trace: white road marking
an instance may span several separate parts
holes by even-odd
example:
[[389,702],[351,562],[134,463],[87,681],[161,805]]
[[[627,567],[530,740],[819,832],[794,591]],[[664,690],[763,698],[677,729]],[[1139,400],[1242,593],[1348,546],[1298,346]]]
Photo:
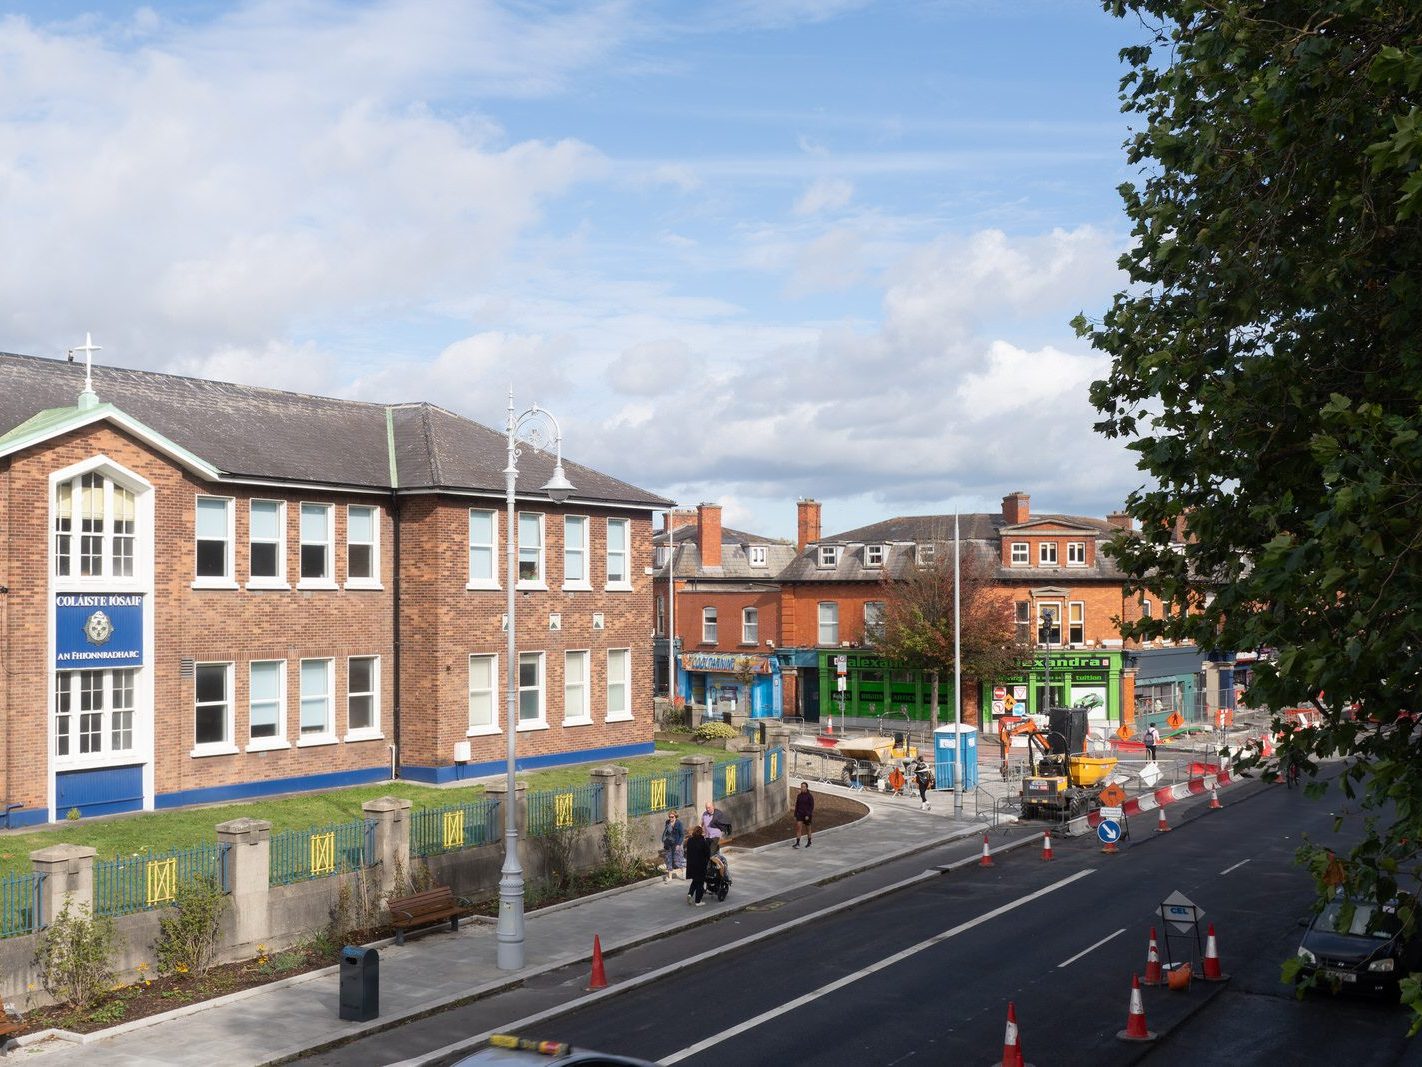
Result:
[[1246,859],[1236,864],[1229,867],[1220,872],[1221,875],[1227,874],[1250,862],[1250,859]]
[[1092,873],[1095,869],[1086,869],[1032,893],[1005,904],[898,952],[871,965],[778,1006],[674,1053],[660,1058],[658,1062],[663,1065],[672,1065],[812,1002],[823,995],[834,992],[881,971],[889,968],[916,954],[1067,886]]
[[1124,927],[1102,939],[1081,952],[1058,964],[1058,969],[1064,968],[1082,958],[1097,948],[1105,944],[1126,931]]

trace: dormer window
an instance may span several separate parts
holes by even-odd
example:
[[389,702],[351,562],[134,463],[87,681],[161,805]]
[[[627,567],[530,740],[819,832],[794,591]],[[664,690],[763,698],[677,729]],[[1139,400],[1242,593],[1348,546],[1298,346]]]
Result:
[[820,545],[818,551],[818,563],[820,567],[834,567],[838,565],[840,553],[840,546],[832,545]]
[[767,550],[765,546],[750,546],[748,549],[748,562],[751,567],[763,567],[767,566]]
[[934,558],[934,551],[935,547],[933,543],[926,543],[917,545],[916,557],[917,561],[920,565],[931,563]]
[[865,549],[865,567],[877,568],[882,566],[884,555],[884,545],[867,545]]
[[1042,542],[1039,546],[1039,565],[1046,566],[1056,566],[1058,558],[1057,547],[1057,542]]
[[1010,563],[1014,566],[1024,566],[1028,565],[1030,561],[1029,554],[1029,546],[1027,542],[1012,542],[1010,548]]
[[1067,561],[1069,566],[1084,566],[1086,563],[1086,542],[1069,542],[1067,546],[1067,551],[1068,557]]

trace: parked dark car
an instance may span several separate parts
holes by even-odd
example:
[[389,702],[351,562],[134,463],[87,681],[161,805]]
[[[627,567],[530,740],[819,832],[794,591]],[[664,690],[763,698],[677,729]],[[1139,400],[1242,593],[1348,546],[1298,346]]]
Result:
[[1399,980],[1410,972],[1422,969],[1422,941],[1416,930],[1407,935],[1397,913],[1398,902],[1394,901],[1380,907],[1368,902],[1351,901],[1338,895],[1309,922],[1297,952],[1302,962],[1299,975],[1304,978],[1316,976],[1318,985],[1332,990],[1377,995],[1397,995]]

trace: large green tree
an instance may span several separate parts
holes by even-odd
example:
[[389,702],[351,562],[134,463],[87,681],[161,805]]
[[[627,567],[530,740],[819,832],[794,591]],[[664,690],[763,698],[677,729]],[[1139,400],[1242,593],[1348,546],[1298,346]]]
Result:
[[[1288,746],[1308,762],[1340,754],[1349,760],[1339,788],[1362,795],[1378,816],[1367,839],[1329,876],[1386,896],[1417,873],[1422,832],[1422,735],[1406,712],[1422,712],[1422,175],[1422,4],[1405,0],[1106,0],[1109,13],[1139,17],[1149,39],[1123,51],[1122,109],[1135,118],[1126,151],[1137,177],[1120,188],[1135,238],[1120,262],[1130,281],[1099,320],[1077,319],[1077,329],[1112,359],[1109,375],[1091,389],[1103,433],[1127,440],[1152,481],[1128,501],[1144,532],[1116,546],[1124,568],[1171,606],[1166,614],[1130,627],[1139,636],[1167,636],[1221,649],[1278,649],[1277,661],[1260,668],[1250,699],[1276,708],[1313,703],[1324,715],[1324,727],[1291,735]],[[1182,553],[1170,544],[1170,529],[1183,519],[1190,538]],[[1356,704],[1379,725],[1352,721],[1348,709]]]

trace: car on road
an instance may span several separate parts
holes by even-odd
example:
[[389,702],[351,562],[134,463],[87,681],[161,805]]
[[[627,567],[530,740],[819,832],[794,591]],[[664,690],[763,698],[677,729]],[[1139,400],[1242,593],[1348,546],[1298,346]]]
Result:
[[1400,978],[1422,968],[1422,940],[1417,931],[1407,932],[1398,912],[1401,901],[1393,900],[1380,907],[1374,903],[1352,900],[1340,894],[1336,896],[1309,922],[1297,951],[1300,961],[1299,978],[1316,978],[1316,984],[1333,990],[1378,995],[1396,995]]
[[552,1064],[560,1067],[657,1067],[650,1061],[574,1048],[564,1043],[529,1039],[513,1035],[492,1035],[486,1047],[455,1061],[450,1067],[541,1067]]

